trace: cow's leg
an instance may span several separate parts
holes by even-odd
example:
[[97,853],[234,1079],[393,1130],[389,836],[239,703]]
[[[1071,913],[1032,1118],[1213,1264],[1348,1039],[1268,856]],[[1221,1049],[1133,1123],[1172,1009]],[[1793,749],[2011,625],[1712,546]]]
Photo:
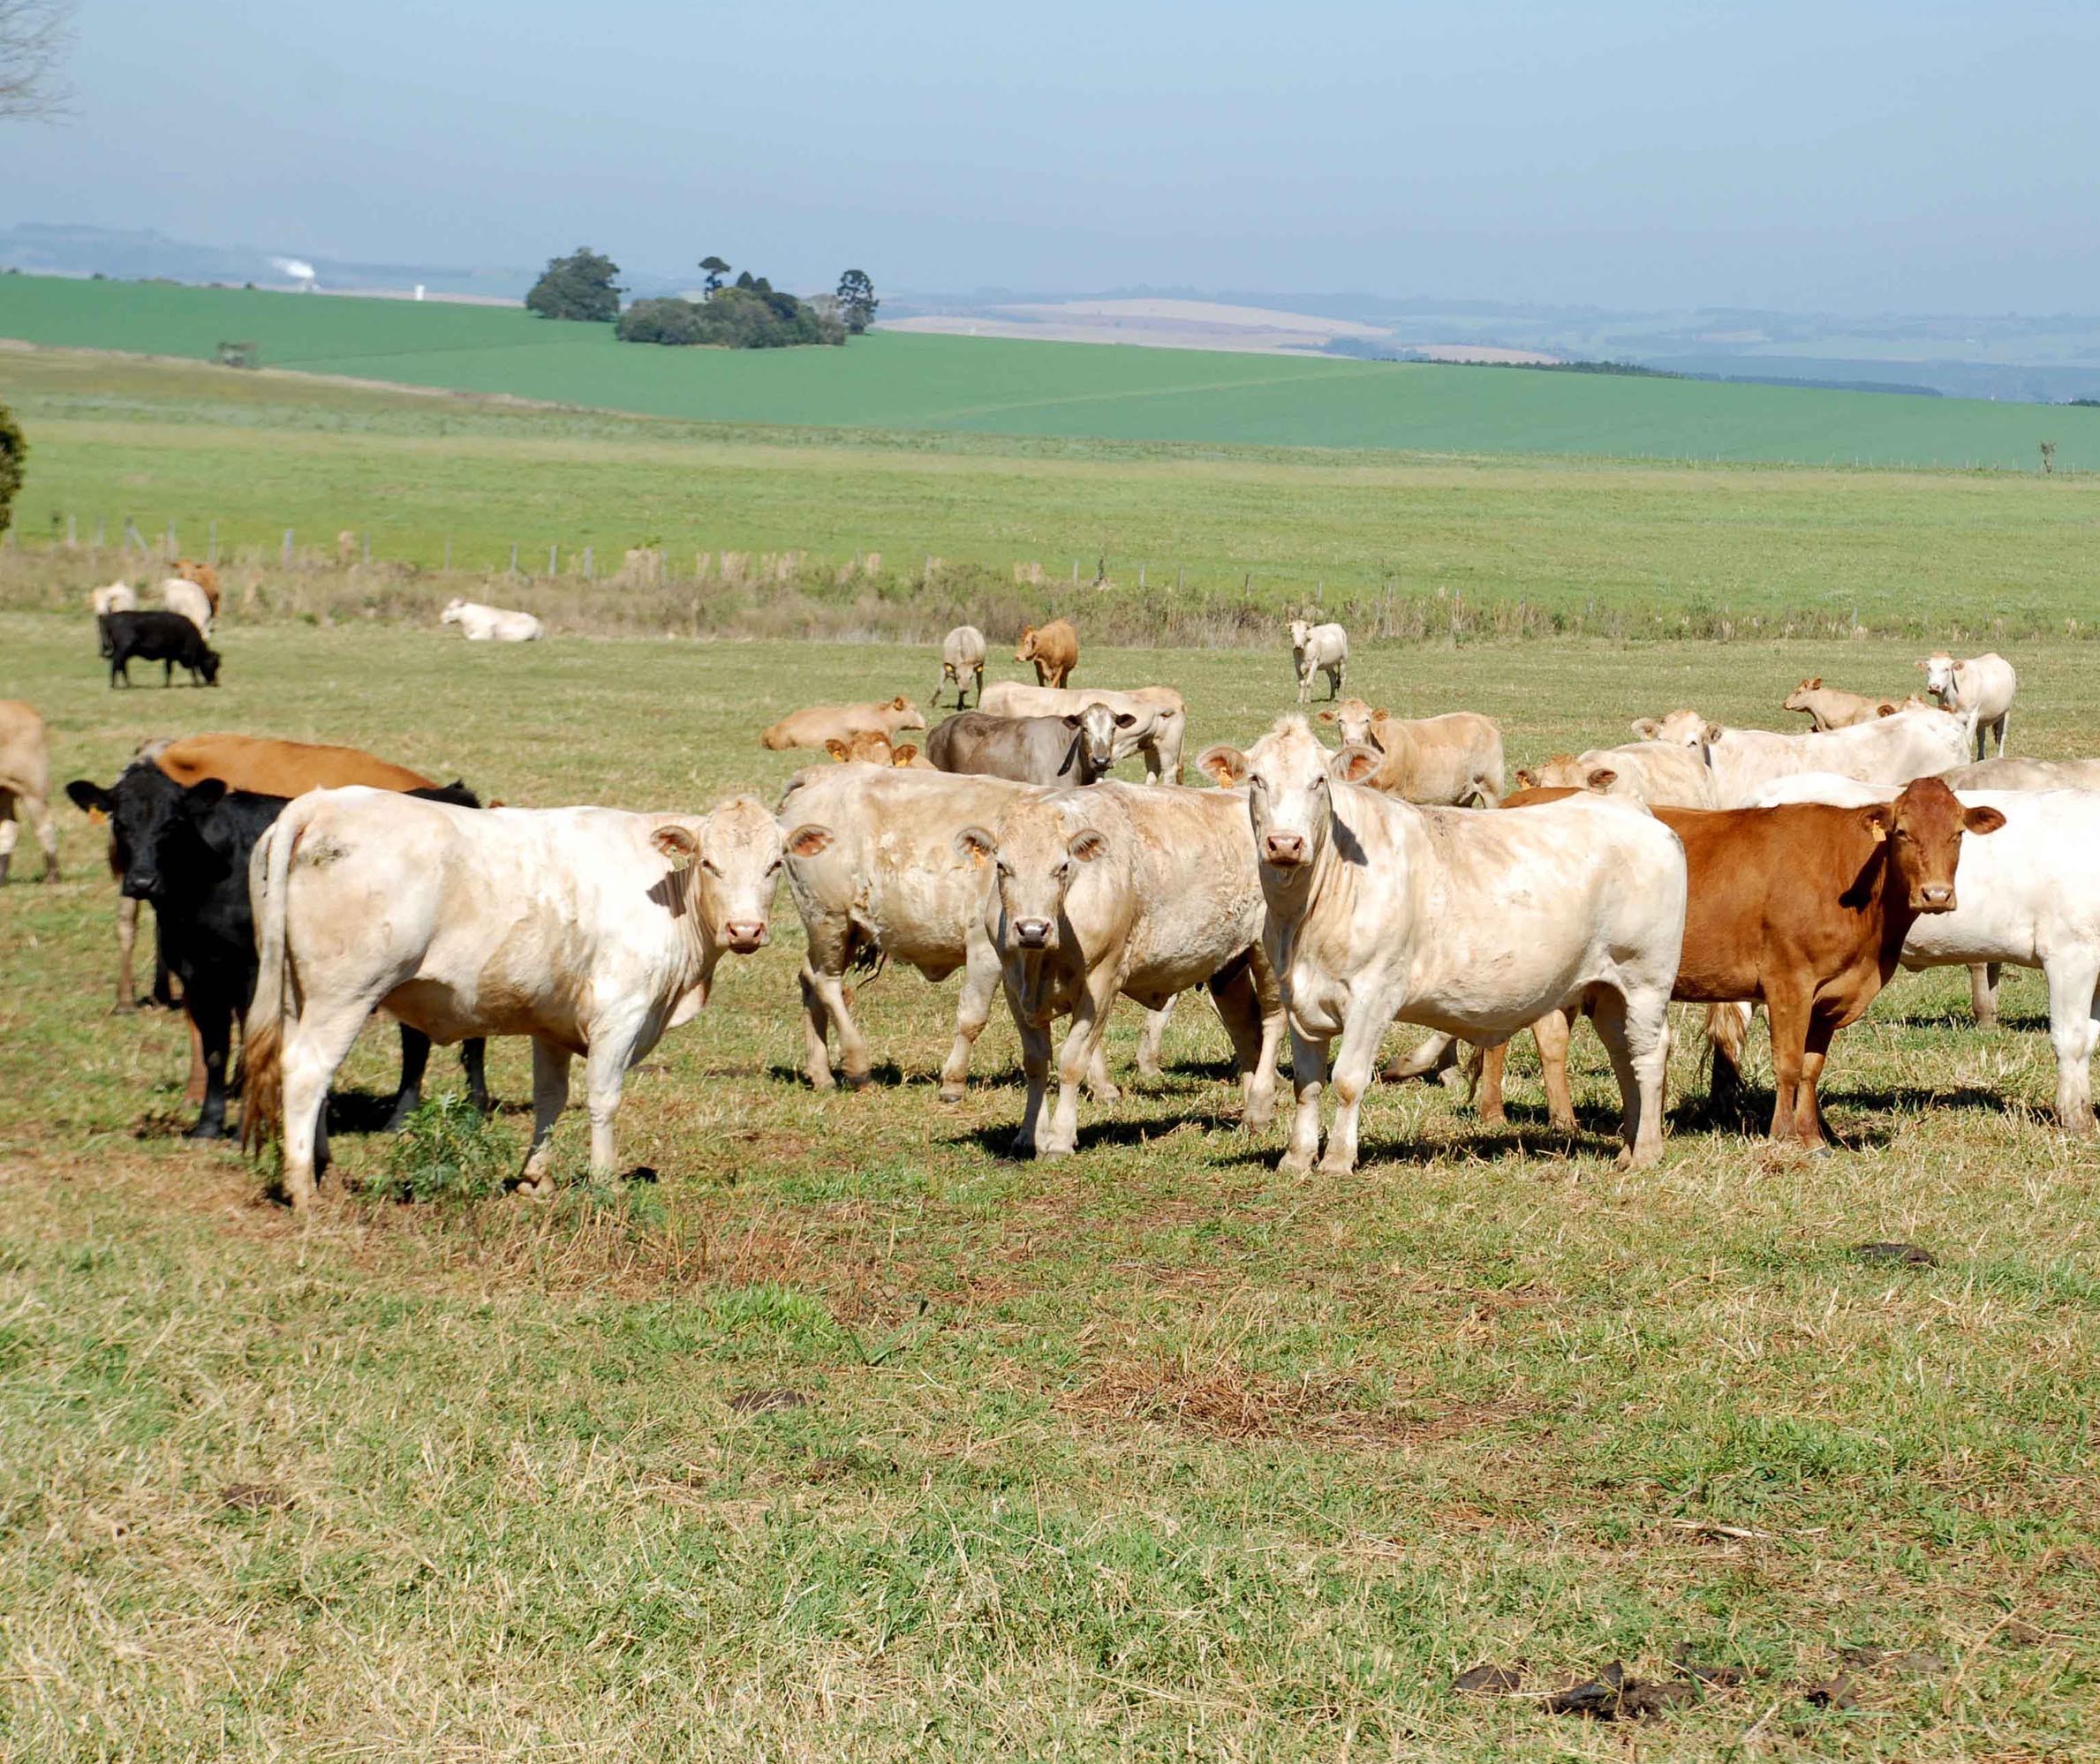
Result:
[[1768,992],[1766,1000],[1775,1078],[1774,1108],[1769,1135],[1776,1140],[1794,1136],[1800,1083],[1809,1026],[1810,1000],[1788,991],[1775,996]]
[[1037,1157],[1055,1158],[1069,1155],[1076,1150],[1080,1080],[1101,1057],[1101,1043],[1115,995],[1114,975],[1108,972],[1090,976],[1075,998],[1071,1023],[1059,1058],[1059,1097],[1047,1138],[1038,1134]]
[[1137,1059],[1137,1068],[1139,1074],[1148,1079],[1158,1079],[1162,1076],[1161,1047],[1164,1032],[1178,999],[1178,995],[1170,996],[1164,1005],[1145,1014]]
[[129,1013],[137,1007],[133,960],[140,903],[136,899],[120,896],[117,902],[117,926],[119,959],[115,1011],[119,1014]]
[[805,1074],[813,1089],[822,1091],[835,1088],[830,1067],[827,1033],[830,1019],[810,964],[805,961],[798,974],[798,988],[804,1009],[803,1023],[805,1040]]
[[429,1037],[404,1022],[398,1025],[401,1052],[400,1073],[396,1097],[383,1131],[391,1134],[402,1132],[421,1101],[421,1089],[431,1047]]
[[1476,1088],[1477,1118],[1483,1126],[1499,1127],[1507,1127],[1505,1099],[1507,1042],[1501,1042],[1475,1050],[1478,1063]]
[[1336,1111],[1318,1170],[1327,1175],[1348,1175],[1356,1165],[1360,1111],[1363,1099],[1372,1081],[1379,1045],[1391,1014],[1361,1006],[1345,1023],[1333,1071],[1332,1084],[1336,1097]]
[[1600,987],[1592,997],[1590,1014],[1609,1055],[1622,1096],[1622,1148],[1616,1163],[1620,1169],[1644,1167],[1658,1160],[1662,1151],[1663,1090],[1668,1054],[1666,987],[1626,992]]
[[1300,705],[1304,705],[1310,703],[1311,688],[1311,670],[1306,670],[1300,673],[1297,682],[1296,703]]
[[974,666],[974,685],[976,700],[980,708],[984,688],[984,665],[980,662]]
[[487,1088],[486,1072],[486,1038],[472,1037],[461,1042],[460,1061],[468,1086],[469,1102],[478,1113],[486,1117],[493,1112],[493,1102]]
[[1568,1014],[1556,1010],[1539,1019],[1531,1028],[1539,1052],[1551,1125],[1555,1130],[1572,1134],[1576,1127],[1567,1074],[1567,1061],[1573,1022]]
[[203,1068],[202,1104],[198,1119],[185,1135],[190,1139],[207,1140],[226,1137],[226,1080],[234,1013],[231,1004],[211,991],[191,987],[186,1002],[195,1051]]
[[328,1008],[319,1006],[309,994],[305,1014],[286,1023],[280,1055],[283,1119],[283,1186],[295,1210],[305,1211],[314,1196],[318,1178],[328,1166],[325,1108],[332,1079],[376,1005],[376,998],[359,997]]
[[[193,1104],[202,1104],[207,1094],[208,1074],[203,1042],[193,1007],[185,1015],[190,1052],[190,1070],[185,1084],[185,1101]],[[189,989],[185,989],[185,1005],[190,1005]]]
[[2059,1126],[2071,1132],[2091,1135],[2096,1127],[2091,1089],[2090,1063],[2100,1039],[2100,999],[2096,999],[2096,987],[2100,984],[2100,961],[2083,952],[2061,954],[2047,965],[2046,976],[2050,991],[2051,1038],[2058,1065],[2054,1114]]
[[[805,965],[804,973],[839,1038],[842,1075],[850,1088],[863,1088],[870,1082],[870,1059],[867,1046],[848,1006],[842,975]],[[831,1088],[828,1062],[812,1058],[810,1070],[813,1087],[820,1089]],[[805,1019],[805,1040],[811,1040],[810,1051],[813,1057],[822,1037],[822,1027],[812,1018]],[[815,1073],[821,1065],[825,1080],[818,1083]]]
[[2001,964],[1995,962],[1973,964],[1968,969],[1971,985],[1972,1012],[1978,1029],[1995,1029],[1998,1021],[1998,993],[2001,975]]
[[1273,1117],[1275,1048],[1250,961],[1243,961],[1213,976],[1208,984],[1220,1019],[1233,1044],[1243,1089],[1242,1127],[1254,1131],[1269,1126]]
[[1380,1074],[1386,1082],[1402,1082],[1415,1078],[1441,1074],[1456,1067],[1462,1058],[1459,1038],[1443,1032],[1434,1032],[1410,1052],[1395,1054]]
[[535,1037],[533,1048],[533,1070],[534,1126],[532,1142],[521,1174],[519,1191],[529,1194],[553,1193],[554,1184],[548,1171],[552,1155],[552,1142],[556,1124],[569,1099],[570,1057],[567,1050]]
[[1821,1150],[1827,1142],[1820,1111],[1819,1082],[1838,1025],[1822,1012],[1811,1011],[1804,1044],[1801,1078],[1796,1093],[1794,1123],[1794,1136],[1806,1147]]
[[1302,1175],[1311,1171],[1319,1149],[1320,1099],[1327,1072],[1328,1041],[1306,1037],[1294,1023],[1288,1028],[1292,1044],[1295,1111],[1289,1143],[1279,1165],[1280,1172]]
[[6,886],[12,854],[19,839],[19,826],[12,797],[4,789],[0,789],[0,886]]
[[1024,1022],[1017,1007],[1013,1011],[1021,1042],[1026,1094],[1024,1118],[1009,1145],[1009,1154],[1016,1157],[1033,1157],[1038,1151],[1040,1119],[1046,1091],[1052,1044],[1049,1027]]
[[940,1099],[946,1102],[958,1101],[963,1097],[974,1043],[985,1028],[1002,975],[996,948],[980,930],[974,928],[968,940],[963,981],[957,999],[954,1039],[940,1074]]
[[585,1065],[586,1098],[591,1127],[591,1172],[601,1178],[615,1173],[616,1164],[615,1121],[622,1099],[625,1073],[636,1057],[638,1023],[623,1023],[608,1034],[599,1025],[593,1028]]

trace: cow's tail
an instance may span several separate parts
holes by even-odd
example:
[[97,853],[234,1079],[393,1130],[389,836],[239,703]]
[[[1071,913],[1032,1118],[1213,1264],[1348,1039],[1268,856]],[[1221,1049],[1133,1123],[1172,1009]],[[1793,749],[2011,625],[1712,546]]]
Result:
[[253,901],[259,960],[256,987],[245,1027],[242,1063],[244,1077],[241,1135],[244,1151],[259,1152],[279,1127],[282,1114],[282,1064],[284,1018],[290,996],[286,928],[289,871],[293,850],[306,818],[306,803],[295,800],[264,836],[261,863],[254,873],[262,886],[261,898]]
[[1713,1059],[1709,1104],[1718,1113],[1737,1106],[1741,1090],[1741,1077],[1751,1013],[1747,1006],[1734,1002],[1711,1004],[1707,1007],[1705,1028]]

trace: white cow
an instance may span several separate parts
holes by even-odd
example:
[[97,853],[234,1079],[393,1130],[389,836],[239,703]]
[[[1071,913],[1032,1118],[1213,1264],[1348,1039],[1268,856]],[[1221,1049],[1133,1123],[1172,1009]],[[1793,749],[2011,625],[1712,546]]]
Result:
[[521,611],[506,610],[454,598],[441,614],[441,624],[458,624],[469,641],[525,642],[540,639],[546,634],[544,626],[539,618]]
[[782,851],[777,823],[755,800],[733,798],[706,816],[631,813],[600,808],[471,810],[355,786],[298,796],[256,847],[249,876],[261,967],[245,1040],[250,1101],[243,1118],[262,1134],[281,1116],[285,1187],[295,1209],[308,1205],[327,1153],[321,1124],[329,1082],[365,1020],[378,1008],[444,1044],[475,1037],[522,1035],[533,1037],[535,1127],[523,1186],[548,1193],[553,1128],[567,1100],[571,1056],[586,1058],[593,1172],[614,1168],[614,1122],[626,1072],[704,1006],[722,954],[752,953],[766,943]]
[[982,630],[972,625],[961,625],[949,629],[941,645],[941,675],[930,702],[937,706],[941,690],[952,684],[956,690],[957,709],[963,707],[969,688],[974,683],[981,709],[984,694],[984,668],[987,652],[987,641]]
[[203,588],[185,578],[178,577],[163,580],[161,591],[163,607],[188,619],[207,639],[210,637],[213,619],[211,602]]
[[1284,1171],[1306,1172],[1318,1151],[1320,1102],[1333,1038],[1342,1040],[1333,1078],[1339,1105],[1320,1169],[1345,1175],[1356,1165],[1358,1116],[1385,1029],[1396,1017],[1492,1045],[1555,1009],[1588,1009],[1610,1052],[1624,1104],[1622,1165],[1649,1164],[1660,1156],[1667,1006],[1682,945],[1687,901],[1686,859],[1677,836],[1638,805],[1589,793],[1512,815],[1419,808],[1330,777],[1329,757],[1301,717],[1288,717],[1247,753],[1212,747],[1200,762],[1216,776],[1248,782],[1250,822],[1268,911],[1263,942],[1281,987],[1292,1033],[1297,1111]]
[[1007,680],[980,690],[979,709],[988,714],[1017,717],[1075,714],[1091,705],[1104,705],[1119,715],[1129,713],[1137,719],[1129,727],[1119,729],[1115,750],[1117,763],[1137,753],[1145,758],[1147,783],[1182,783],[1183,773],[1183,750],[1187,730],[1187,711],[1182,693],[1172,687],[1147,687],[1121,690],[1054,688]]
[[118,581],[92,591],[88,598],[93,611],[99,617],[111,613],[137,610],[138,599],[136,592],[127,583]]
[[1996,652],[1959,660],[1943,650],[1917,663],[1925,675],[1927,695],[1949,712],[1975,715],[1975,760],[1985,759],[1989,737],[1995,734],[1998,758],[2004,758],[2009,712],[2017,689],[2013,666]]
[[1336,724],[1345,750],[1361,742],[1379,758],[1375,771],[1362,780],[1369,787],[1419,804],[1497,807],[1505,785],[1505,760],[1502,732],[1491,717],[1462,711],[1423,719],[1398,719],[1383,710],[1371,711],[1362,699],[1352,698],[1318,714],[1320,722]]
[[[1280,1002],[1259,942],[1265,915],[1262,888],[1246,833],[1246,803],[1229,792],[1164,790],[1107,781],[1084,789],[1028,790],[1012,799],[994,825],[972,825],[956,833],[955,851],[981,872],[983,930],[1000,953],[1004,989],[1022,1043],[1028,1101],[1011,1150],[1047,1159],[1068,1156],[1076,1149],[1078,1083],[1099,1058],[1107,1017],[1119,993],[1158,1012],[1185,989],[1206,984],[1232,1040],[1243,1082],[1246,1128],[1264,1127],[1273,1117],[1276,1053],[1284,1025]],[[1058,1062],[1059,1097],[1047,1127],[1042,1119],[1049,1082],[1052,1023],[1066,1014],[1072,1019]]]
[[1669,742],[1648,741],[1585,751],[1576,757],[1555,756],[1536,768],[1520,769],[1517,781],[1525,788],[1571,788],[1632,798],[1653,806],[1710,809],[1716,806],[1715,775],[1697,751]]
[[1983,760],[1961,766],[1944,774],[1946,782],[1958,792],[1969,789],[2034,790],[2073,788],[2100,788],[2100,759],[2091,758],[2055,761],[2002,758]]
[[1928,708],[1903,711],[1873,722],[1826,731],[1787,735],[1718,727],[1692,711],[1677,711],[1662,719],[1640,719],[1631,727],[1643,740],[1673,741],[1701,753],[1714,773],[1717,808],[1748,807],[1764,786],[1779,778],[1810,771],[1830,772],[1870,782],[1902,784],[1919,777],[1943,773],[1968,758],[1974,729],[1974,718]]
[[1339,699],[1345,687],[1348,650],[1347,632],[1339,622],[1318,623],[1301,618],[1291,621],[1289,632],[1297,685],[1297,702],[1302,705],[1311,702],[1314,673],[1324,672],[1329,680],[1331,697]]

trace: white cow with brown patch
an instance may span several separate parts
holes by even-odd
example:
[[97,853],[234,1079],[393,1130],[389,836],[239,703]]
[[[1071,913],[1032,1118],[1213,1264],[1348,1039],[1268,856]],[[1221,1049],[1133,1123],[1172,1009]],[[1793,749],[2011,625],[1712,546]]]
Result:
[[[1320,1169],[1346,1175],[1356,1165],[1359,1115],[1386,1029],[1396,1018],[1493,1045],[1555,1009],[1588,1010],[1610,1052],[1624,1104],[1622,1167],[1660,1157],[1667,1007],[1682,943],[1687,897],[1685,854],[1676,836],[1638,805],[1587,793],[1521,814],[1483,815],[1410,805],[1330,774],[1332,758],[1301,717],[1288,717],[1247,752],[1212,747],[1198,762],[1218,777],[1247,784],[1251,836],[1268,909],[1263,943],[1280,981],[1292,1035],[1297,1108],[1284,1171],[1305,1172],[1319,1151],[1320,1105],[1333,1040],[1342,1043],[1332,1071],[1338,1107]],[[1350,750],[1344,769],[1369,770],[1364,750]]]
[[986,713],[1013,718],[1074,714],[1092,705],[1102,705],[1119,715],[1130,714],[1136,720],[1118,731],[1115,757],[1118,763],[1136,753],[1144,757],[1147,783],[1182,783],[1183,773],[1183,750],[1187,730],[1187,710],[1182,693],[1170,687],[1148,687],[1119,690],[1046,687],[1010,681],[994,682],[980,693],[979,708]]

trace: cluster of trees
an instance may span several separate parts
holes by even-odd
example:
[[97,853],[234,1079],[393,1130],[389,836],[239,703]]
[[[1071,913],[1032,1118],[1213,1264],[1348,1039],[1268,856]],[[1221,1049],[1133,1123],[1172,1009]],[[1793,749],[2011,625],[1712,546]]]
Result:
[[4,532],[11,524],[12,505],[21,486],[28,448],[27,442],[8,407],[0,403],[0,532]]
[[880,305],[871,278],[858,268],[842,274],[835,294],[806,300],[773,287],[767,278],[744,271],[729,282],[730,264],[713,253],[699,262],[706,278],[700,300],[673,297],[638,300],[622,311],[618,265],[586,246],[552,260],[526,298],[527,308],[545,318],[614,324],[620,341],[737,348],[764,348],[843,343],[848,336],[865,333]]

